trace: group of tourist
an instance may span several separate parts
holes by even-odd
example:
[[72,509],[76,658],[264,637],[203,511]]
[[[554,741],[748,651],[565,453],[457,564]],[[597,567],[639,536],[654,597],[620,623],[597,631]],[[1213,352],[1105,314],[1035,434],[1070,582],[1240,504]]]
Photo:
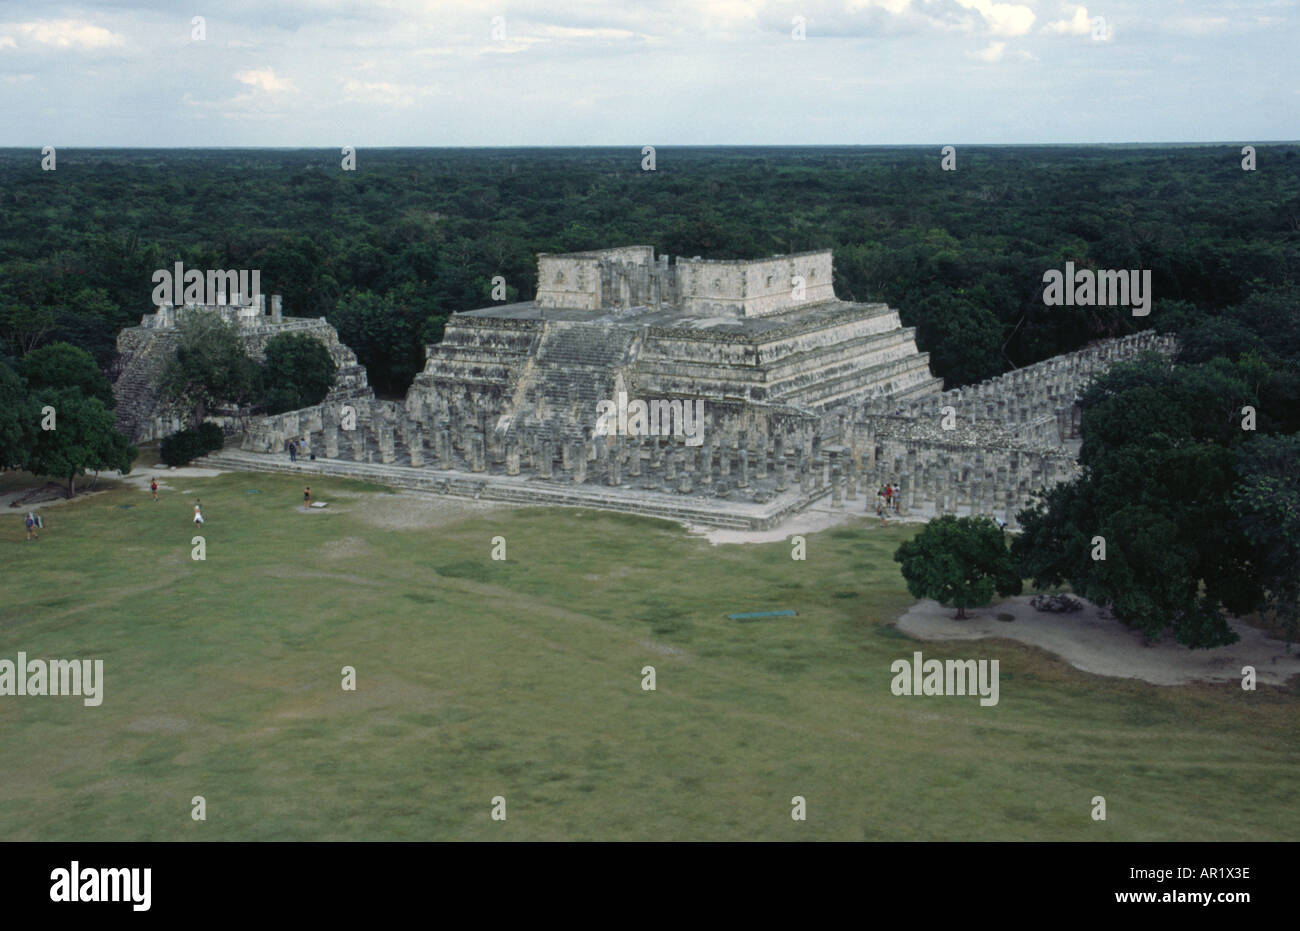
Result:
[[897,483],[887,483],[879,487],[876,496],[877,500],[876,513],[884,523],[888,510],[898,511],[901,498],[901,489]]

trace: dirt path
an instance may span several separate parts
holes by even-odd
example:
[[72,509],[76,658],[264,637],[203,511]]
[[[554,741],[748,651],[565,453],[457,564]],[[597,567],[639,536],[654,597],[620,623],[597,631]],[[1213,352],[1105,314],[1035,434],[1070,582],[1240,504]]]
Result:
[[[476,501],[449,496],[423,495],[403,491],[397,494],[333,491],[330,496],[331,502],[335,499],[365,498],[365,503],[363,508],[347,508],[350,512],[372,527],[394,531],[431,529],[475,515],[481,515],[503,506],[494,502]],[[332,503],[330,508],[316,509],[322,511],[337,509]]]
[[[1073,614],[1061,615],[1035,611],[1026,595],[970,612],[969,620],[953,620],[954,610],[929,599],[917,603],[895,622],[899,630],[921,640],[950,641],[1006,638],[1049,651],[1082,671],[1098,675],[1138,679],[1158,685],[1177,685],[1197,681],[1240,681],[1242,666],[1254,665],[1259,683],[1281,685],[1300,672],[1300,653],[1286,654],[1284,642],[1267,638],[1255,628],[1234,619],[1229,622],[1242,639],[1229,646],[1206,650],[1192,650],[1168,640],[1148,647],[1141,646],[1141,635],[1111,618],[1104,617],[1097,606],[1082,599],[1085,608]],[[1012,622],[999,621],[998,613],[1015,615]]]
[[[816,505],[795,514],[775,529],[759,531],[718,528],[688,524],[687,529],[693,534],[704,536],[712,545],[759,543],[768,543],[786,540],[793,535],[804,535],[816,533],[844,524],[866,520],[872,525],[879,526],[881,521],[874,515],[874,496],[872,512],[866,512],[862,499],[847,503],[844,508],[833,508],[828,505]],[[901,518],[891,515],[887,523],[923,523],[927,518]]]

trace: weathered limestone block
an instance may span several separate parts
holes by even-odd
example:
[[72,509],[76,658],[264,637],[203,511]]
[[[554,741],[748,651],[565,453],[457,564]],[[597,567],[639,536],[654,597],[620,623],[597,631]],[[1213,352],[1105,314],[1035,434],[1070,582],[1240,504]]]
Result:
[[580,485],[586,482],[588,457],[586,448],[582,446],[578,446],[571,456],[574,462],[574,466],[572,478],[573,483]]
[[621,437],[615,444],[613,450],[608,453],[607,483],[614,488],[622,485],[622,463],[624,452]]
[[454,466],[451,429],[445,426],[437,434],[436,452],[438,459],[438,468],[445,471],[453,470]]
[[411,467],[420,468],[425,465],[423,428],[417,423],[412,425],[407,434],[407,441]]
[[553,442],[548,438],[542,440],[540,445],[539,462],[539,472],[541,477],[548,480],[553,478],[554,456]]

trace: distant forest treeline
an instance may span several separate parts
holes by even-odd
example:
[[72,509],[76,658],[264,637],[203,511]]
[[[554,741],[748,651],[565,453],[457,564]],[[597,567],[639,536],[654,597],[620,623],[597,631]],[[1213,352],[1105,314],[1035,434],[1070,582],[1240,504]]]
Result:
[[[512,300],[532,298],[536,255],[644,242],[669,255],[746,258],[821,248],[834,249],[837,294],[846,299],[884,301],[897,308],[950,387],[971,382],[1107,337],[1143,329],[1185,326],[1254,300],[1300,307],[1300,146],[1259,147],[1257,171],[1242,171],[1239,146],[1088,148],[957,146],[957,171],[941,171],[939,148],[658,148],[656,171],[642,171],[640,148],[594,149],[358,150],[356,171],[342,171],[339,150],[58,150],[56,171],[41,171],[38,150],[0,150],[0,354],[10,363],[40,345],[63,340],[89,350],[104,367],[112,362],[116,332],[151,311],[152,273],[180,261],[190,268],[260,268],[263,292],[283,294],[286,315],[327,317],[356,351],[380,391],[399,394],[422,365],[424,343],[438,340],[449,313],[489,305],[492,276],[504,275]],[[1152,270],[1155,303],[1150,317],[1134,318],[1128,308],[1045,307],[1042,274],[1068,261],[1079,267]]]

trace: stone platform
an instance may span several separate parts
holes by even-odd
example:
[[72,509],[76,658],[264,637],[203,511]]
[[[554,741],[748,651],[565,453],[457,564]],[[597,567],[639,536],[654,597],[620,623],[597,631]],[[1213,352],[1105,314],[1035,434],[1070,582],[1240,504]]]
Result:
[[566,479],[548,481],[535,476],[475,475],[462,471],[338,459],[299,460],[293,463],[283,453],[259,453],[229,448],[196,460],[196,465],[231,470],[299,474],[309,481],[312,476],[353,479],[413,491],[526,506],[560,506],[632,513],[710,527],[746,530],[768,530],[780,526],[789,516],[832,494],[830,486],[804,492],[796,487],[763,504],[740,500],[727,500],[704,494],[696,495],[661,492],[637,487],[609,488],[596,485],[576,485]]

